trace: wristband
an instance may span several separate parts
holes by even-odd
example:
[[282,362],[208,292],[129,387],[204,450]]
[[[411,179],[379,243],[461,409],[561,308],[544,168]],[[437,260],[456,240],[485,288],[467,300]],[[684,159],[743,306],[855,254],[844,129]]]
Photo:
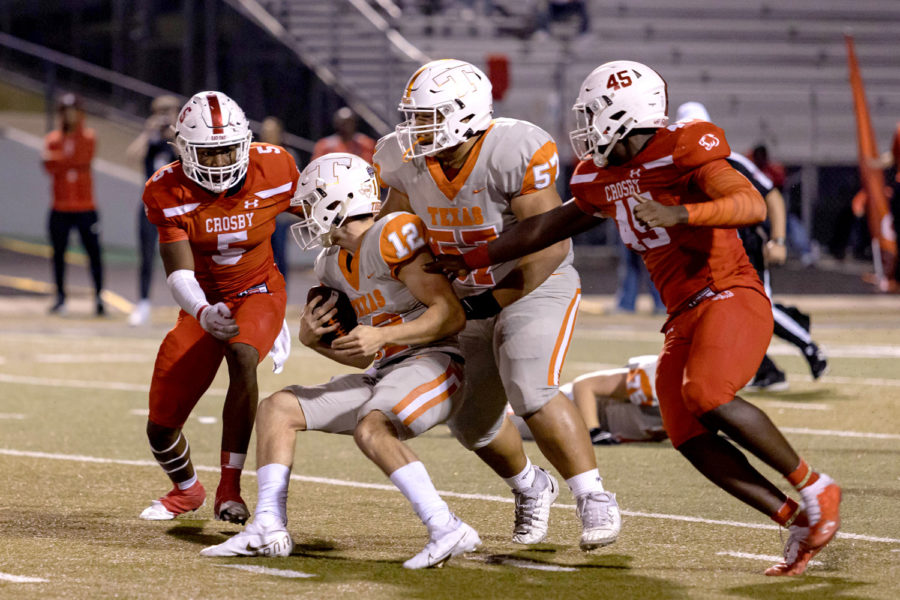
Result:
[[779,246],[784,246],[786,241],[784,237],[778,237],[780,238],[775,238],[769,241],[772,243]]
[[474,269],[486,267],[492,264],[489,254],[487,244],[479,244],[472,250],[462,255],[464,261],[467,267],[474,270]]

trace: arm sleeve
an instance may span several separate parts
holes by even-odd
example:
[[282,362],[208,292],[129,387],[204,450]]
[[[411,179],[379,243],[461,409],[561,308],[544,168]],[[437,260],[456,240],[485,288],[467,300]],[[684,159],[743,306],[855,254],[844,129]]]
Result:
[[728,227],[739,227],[757,223],[766,219],[766,205],[763,198],[747,179],[732,168],[723,160],[717,160],[701,166],[692,173],[693,182],[711,199],[710,201],[684,205],[688,212],[689,217],[688,224],[695,226]]

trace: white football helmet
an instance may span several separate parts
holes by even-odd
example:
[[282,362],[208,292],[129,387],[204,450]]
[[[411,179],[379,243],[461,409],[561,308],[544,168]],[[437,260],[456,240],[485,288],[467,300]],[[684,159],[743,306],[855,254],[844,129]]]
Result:
[[396,127],[399,142],[407,161],[420,156],[432,155],[444,149],[454,147],[489,127],[493,111],[491,82],[483,72],[472,64],[454,59],[442,59],[427,63],[418,69],[408,82],[399,106],[405,120]]
[[576,128],[570,132],[570,139],[576,156],[581,160],[587,160],[590,156],[597,167],[604,167],[607,163],[607,158],[614,145],[632,130],[638,128],[655,128],[664,127],[668,124],[667,89],[664,79],[651,68],[638,62],[620,60],[606,63],[594,69],[581,85],[579,95],[572,109],[576,117]]
[[[248,121],[242,109],[228,95],[215,91],[206,91],[195,94],[182,108],[175,125],[176,136],[174,142],[180,158],[183,170],[187,177],[208,191],[217,194],[227,190],[239,182],[245,175],[248,169],[251,134]],[[231,164],[223,166],[206,166],[200,163],[197,152],[198,148],[224,147],[234,145],[236,157]]]
[[304,250],[332,245],[331,234],[350,217],[376,214],[380,209],[380,191],[374,168],[361,158],[350,153],[329,153],[311,162],[300,174],[297,190],[291,201],[291,206],[302,206],[304,215],[300,222],[291,225],[292,234],[297,244]]

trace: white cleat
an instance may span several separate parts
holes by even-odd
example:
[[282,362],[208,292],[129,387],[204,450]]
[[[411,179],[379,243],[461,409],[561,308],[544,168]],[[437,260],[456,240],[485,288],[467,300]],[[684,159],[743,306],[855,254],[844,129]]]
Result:
[[254,521],[242,531],[221,544],[205,548],[199,552],[202,556],[213,557],[244,556],[289,557],[293,549],[293,542],[289,533],[282,524],[266,528]]
[[580,541],[580,548],[585,551],[609,545],[615,542],[621,529],[621,516],[614,494],[605,491],[585,494],[577,498],[576,513],[582,522],[582,533]]
[[535,466],[535,479],[531,488],[524,492],[513,491],[515,498],[515,522],[512,540],[517,543],[524,544],[538,544],[546,537],[549,525],[550,507],[558,496],[559,492],[558,482],[552,475],[542,468]]
[[158,500],[153,500],[150,506],[144,509],[140,515],[140,518],[146,520],[173,520],[177,515],[169,510]]
[[135,306],[128,319],[128,325],[134,327],[144,325],[149,322],[151,313],[151,305],[149,300],[140,300]]
[[418,569],[435,567],[440,568],[446,561],[455,556],[475,550],[481,543],[478,533],[471,527],[454,516],[455,527],[438,531],[432,534],[429,541],[421,552],[403,563],[404,568],[411,569]]

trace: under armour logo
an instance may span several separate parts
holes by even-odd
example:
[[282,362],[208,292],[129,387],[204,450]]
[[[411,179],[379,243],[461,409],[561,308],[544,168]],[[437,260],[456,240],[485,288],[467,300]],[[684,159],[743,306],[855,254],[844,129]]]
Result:
[[636,168],[638,169],[631,169],[629,175],[630,178],[638,178],[640,175],[640,168]]
[[715,147],[719,146],[720,142],[718,138],[714,134],[708,133],[700,137],[699,144],[708,151],[712,150]]
[[256,198],[252,200],[246,200],[244,204],[245,208],[245,209],[258,208],[259,199],[257,198]]

